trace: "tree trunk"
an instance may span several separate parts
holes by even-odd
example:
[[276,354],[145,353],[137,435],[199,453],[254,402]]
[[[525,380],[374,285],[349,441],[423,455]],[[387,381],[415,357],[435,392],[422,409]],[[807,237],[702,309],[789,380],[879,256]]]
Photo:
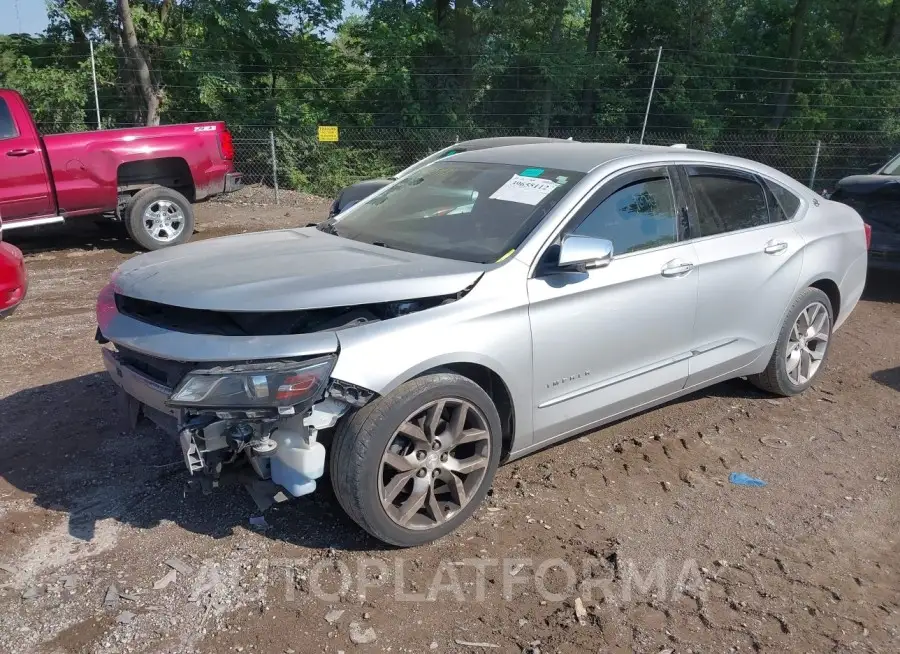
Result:
[[590,65],[586,70],[582,91],[581,108],[582,123],[586,126],[591,124],[594,111],[594,91],[592,87],[593,77],[593,66],[596,62],[596,54],[598,47],[601,28],[603,0],[591,0],[589,24],[586,43],[587,60]]
[[456,112],[457,118],[469,115],[470,104],[473,93],[474,69],[475,58],[473,52],[474,25],[473,20],[473,0],[455,0],[453,34],[455,41],[455,50],[457,54],[457,67],[455,79],[457,80],[457,91]]
[[860,19],[863,6],[863,2],[855,2],[853,6],[843,34],[842,43],[842,49],[847,54],[853,53],[853,47],[855,43]]
[[770,124],[771,129],[776,130],[780,128],[784,121],[792,93],[798,66],[798,59],[802,48],[804,25],[809,9],[809,0],[797,0],[793,10],[791,30],[788,51],[789,64],[786,77],[782,81],[780,92],[777,98],[775,111]]
[[437,27],[440,27],[444,22],[449,12],[450,6],[450,0],[435,0],[434,9],[434,22]]
[[149,126],[159,125],[159,108],[162,94],[160,90],[153,82],[149,66],[138,42],[131,11],[129,0],[118,0],[118,9],[123,28],[123,44],[138,84],[146,109],[143,122]]
[[883,45],[886,50],[893,50],[900,41],[900,0],[894,0],[891,6],[887,24],[883,40]]
[[[545,69],[544,78],[544,86],[542,102],[540,129],[540,134],[545,137],[549,136],[549,132],[553,103],[553,93],[554,81],[551,77],[551,73]],[[558,49],[563,18],[566,5],[566,0],[556,0],[556,5],[553,9],[554,13],[550,40],[551,46],[551,52],[556,53]]]

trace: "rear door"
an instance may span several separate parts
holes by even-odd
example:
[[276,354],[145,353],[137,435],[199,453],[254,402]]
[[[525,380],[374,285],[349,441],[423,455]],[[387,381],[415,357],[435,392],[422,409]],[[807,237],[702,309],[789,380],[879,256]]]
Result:
[[0,212],[7,223],[20,219],[48,215],[52,212],[52,198],[50,186],[40,142],[30,125],[18,125],[13,115],[11,106],[4,98],[0,97]]
[[741,170],[715,166],[687,166],[682,168],[682,178],[688,193],[692,216],[692,239],[698,260],[698,300],[694,333],[694,347],[687,387],[701,384],[734,371],[752,362],[775,340],[785,312],[795,293],[802,267],[803,241],[794,227],[792,218],[801,210],[802,200],[778,184]]

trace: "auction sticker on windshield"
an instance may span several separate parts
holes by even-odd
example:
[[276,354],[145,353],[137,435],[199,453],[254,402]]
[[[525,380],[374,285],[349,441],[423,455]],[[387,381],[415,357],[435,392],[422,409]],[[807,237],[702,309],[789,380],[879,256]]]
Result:
[[516,174],[489,197],[491,199],[508,201],[531,205],[537,205],[548,195],[561,186],[560,184],[552,181],[534,177],[528,177]]

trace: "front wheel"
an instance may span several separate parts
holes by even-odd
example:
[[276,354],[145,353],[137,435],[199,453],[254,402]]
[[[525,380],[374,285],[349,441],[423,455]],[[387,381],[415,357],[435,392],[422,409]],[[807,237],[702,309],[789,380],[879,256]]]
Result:
[[827,295],[819,289],[809,287],[796,300],[788,312],[771,359],[766,369],[760,374],[749,377],[750,381],[760,388],[779,395],[788,396],[799,394],[808,388],[823,368],[829,348],[833,323],[833,308]]
[[500,418],[492,401],[479,386],[467,378],[451,373],[439,373],[420,377],[404,384],[390,394],[374,401],[347,419],[337,429],[331,451],[331,478],[338,501],[350,517],[367,532],[386,543],[403,547],[419,545],[435,540],[453,531],[474,513],[489,489],[499,463],[501,444]]
[[129,236],[143,248],[151,251],[187,242],[193,234],[194,216],[192,205],[185,196],[175,190],[160,186],[150,186],[139,191],[130,199],[126,210],[125,223]]

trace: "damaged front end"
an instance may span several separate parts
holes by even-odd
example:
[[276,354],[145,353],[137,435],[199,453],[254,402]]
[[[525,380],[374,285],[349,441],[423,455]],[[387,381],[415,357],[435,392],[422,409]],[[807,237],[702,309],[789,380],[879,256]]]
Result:
[[121,387],[126,414],[134,425],[142,415],[177,438],[189,473],[217,480],[225,466],[245,459],[261,479],[269,479],[295,498],[313,492],[318,478],[324,474],[325,448],[320,441],[320,432],[331,429],[346,412],[369,401],[374,394],[364,389],[329,379],[337,355],[329,355],[299,360],[287,360],[218,365],[181,363],[151,357],[120,346],[103,349],[104,363],[114,381]]

